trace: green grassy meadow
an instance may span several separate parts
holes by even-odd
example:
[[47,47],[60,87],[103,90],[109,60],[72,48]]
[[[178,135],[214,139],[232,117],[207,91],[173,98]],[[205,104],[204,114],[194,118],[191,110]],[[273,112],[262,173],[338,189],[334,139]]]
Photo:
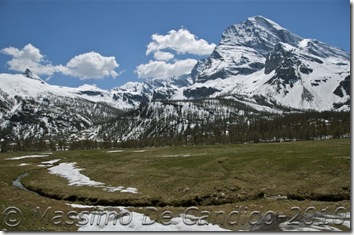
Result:
[[[53,152],[49,157],[14,160],[6,160],[6,158],[41,153],[8,153],[0,154],[0,195],[1,213],[10,206],[15,206],[22,210],[22,220],[18,226],[10,227],[0,220],[0,230],[33,231],[76,231],[78,226],[70,224],[55,224],[34,218],[34,214],[40,209],[42,214],[50,206],[52,211],[58,210],[67,211],[73,210],[67,203],[110,206],[132,206],[131,210],[144,213],[144,208],[154,206],[162,210],[168,209],[176,214],[181,214],[187,207],[196,206],[204,210],[223,210],[227,212],[241,206],[246,206],[250,209],[270,210],[290,217],[295,213],[289,208],[296,206],[304,209],[313,206],[319,210],[327,207],[329,211],[341,206],[350,211],[351,170],[350,139],[336,139],[332,140],[290,142],[263,144],[248,144],[168,147],[137,149],[124,149],[120,152],[109,152],[105,149],[97,150]],[[60,158],[55,164],[77,162],[76,167],[83,169],[79,172],[95,181],[102,182],[109,186],[135,187],[139,193],[108,192],[99,187],[81,186],[68,186],[68,180],[58,175],[49,174],[47,169],[38,166],[41,162]],[[30,192],[14,187],[12,182],[20,175],[26,172],[30,172],[21,182]],[[235,229],[228,224],[220,226],[230,229]],[[25,166],[18,166],[22,163],[29,163]]]

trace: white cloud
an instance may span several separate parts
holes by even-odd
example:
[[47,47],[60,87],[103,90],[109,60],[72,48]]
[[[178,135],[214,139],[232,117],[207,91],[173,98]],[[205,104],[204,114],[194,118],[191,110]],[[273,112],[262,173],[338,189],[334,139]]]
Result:
[[40,53],[39,49],[35,48],[32,44],[28,44],[21,50],[18,49],[13,47],[6,48],[2,50],[6,54],[14,56],[16,58],[20,58],[24,60],[31,60],[36,62],[40,62],[42,61],[44,56]]
[[24,48],[20,49],[12,47],[5,48],[0,51],[1,53],[12,56],[12,59],[7,62],[9,69],[14,71],[23,72],[28,68],[35,74],[40,75],[47,75],[51,76],[55,73],[61,73],[82,79],[101,79],[109,76],[114,78],[118,76],[118,73],[114,70],[120,66],[116,61],[115,57],[106,57],[95,52],[91,52],[78,55],[71,59],[65,66],[61,65],[53,65],[48,61],[45,60],[40,50],[31,44],[27,44]]
[[54,66],[47,61],[44,60],[44,56],[41,53],[39,49],[35,47],[31,44],[27,44],[23,49],[19,49],[12,47],[5,48],[1,50],[2,53],[8,55],[12,56],[12,59],[7,62],[10,70],[24,72],[28,68],[32,70],[35,74],[42,75],[51,75],[56,72],[59,72],[62,68],[62,66]]
[[135,72],[137,73],[140,78],[166,78],[174,76],[179,76],[181,75],[190,73],[192,69],[195,65],[197,62],[197,60],[191,59],[187,59],[185,60],[178,60],[173,63],[168,63],[164,61],[149,61],[149,63],[145,64],[140,64],[137,68]]
[[167,35],[154,34],[151,36],[152,40],[147,47],[146,55],[148,55],[152,52],[159,51],[165,49],[171,49],[175,51],[180,54],[188,53],[198,55],[207,55],[211,54],[214,49],[216,45],[212,43],[210,44],[206,41],[202,39],[198,39],[194,34],[190,33],[187,29],[182,28],[177,31],[175,30],[170,30]]
[[[214,49],[216,45],[212,43],[210,44],[206,41],[202,39],[198,39],[194,34],[190,33],[187,29],[182,28],[177,31],[175,30],[170,30],[166,35],[154,34],[151,37],[152,41],[147,45],[146,55],[153,54],[155,60],[151,60],[146,64],[140,64],[135,71],[140,78],[168,78],[174,76],[178,76],[186,74],[189,74],[197,62],[197,60],[191,58],[182,60],[175,59],[173,63],[166,63],[179,54],[186,54],[202,56],[203,55],[210,55]],[[169,50],[169,52],[163,51],[165,50]]]
[[157,60],[169,61],[170,59],[174,58],[174,54],[173,54],[169,52],[158,51],[154,52],[154,58]]
[[64,73],[71,76],[78,77],[81,79],[85,79],[96,78],[98,79],[110,76],[114,78],[118,76],[117,72],[114,69],[120,66],[116,61],[115,57],[105,57],[95,52],[90,52],[82,54],[76,56],[69,61],[66,66],[67,70]]

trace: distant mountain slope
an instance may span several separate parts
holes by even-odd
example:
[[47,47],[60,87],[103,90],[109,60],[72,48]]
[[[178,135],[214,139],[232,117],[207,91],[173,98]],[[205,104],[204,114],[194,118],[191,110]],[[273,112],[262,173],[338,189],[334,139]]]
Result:
[[2,131],[10,134],[11,138],[39,138],[43,136],[50,136],[54,138],[65,138],[69,134],[78,132],[87,128],[97,123],[107,121],[123,112],[112,106],[97,99],[98,96],[103,101],[107,96],[106,91],[99,91],[96,87],[94,96],[92,96],[92,87],[72,88],[53,86],[46,83],[38,78],[32,78],[21,75],[0,74],[0,127]]

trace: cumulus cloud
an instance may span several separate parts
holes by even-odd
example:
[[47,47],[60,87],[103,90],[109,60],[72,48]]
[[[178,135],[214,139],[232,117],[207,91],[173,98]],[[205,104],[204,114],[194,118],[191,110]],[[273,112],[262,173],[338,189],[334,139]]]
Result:
[[52,75],[53,73],[61,71],[64,68],[61,66],[54,66],[49,62],[44,60],[44,56],[41,53],[39,49],[35,47],[31,44],[27,44],[23,49],[19,49],[12,47],[5,48],[1,50],[2,53],[8,55],[12,56],[12,59],[7,62],[10,70],[24,72],[29,67],[35,74],[42,75]]
[[[198,61],[192,58],[180,60],[174,57],[180,54],[185,54],[201,56],[206,55],[210,55],[214,49],[216,45],[212,43],[210,44],[206,41],[202,39],[198,39],[194,34],[190,33],[187,29],[182,28],[177,31],[175,30],[170,30],[166,35],[154,34],[151,37],[152,41],[148,44],[146,52],[147,56],[152,53],[155,60],[151,60],[146,64],[140,64],[135,71],[140,78],[168,78],[174,76],[178,76],[186,74],[189,74],[197,62]],[[168,63],[170,59],[174,59],[173,62]]]
[[27,44],[24,48],[20,49],[12,47],[4,48],[0,52],[7,55],[12,56],[12,59],[7,62],[9,69],[14,71],[23,72],[28,68],[35,74],[40,75],[47,75],[51,76],[55,73],[60,73],[83,79],[101,79],[109,76],[114,78],[118,76],[117,72],[114,70],[120,66],[116,61],[115,57],[106,57],[95,52],[91,52],[78,55],[73,58],[65,65],[53,65],[44,59],[45,57],[38,48],[35,47],[31,44]]
[[173,63],[168,63],[165,61],[149,61],[149,63],[145,64],[140,64],[137,68],[135,72],[137,73],[140,78],[166,78],[174,76],[179,76],[181,75],[190,73],[190,72],[197,62],[197,60],[191,59],[187,59],[183,60],[178,60]]
[[146,55],[148,55],[152,52],[158,51],[166,49],[171,49],[175,51],[180,54],[188,53],[198,55],[209,55],[214,49],[216,45],[212,43],[210,44],[206,41],[202,39],[198,39],[194,34],[190,33],[187,29],[182,28],[177,31],[175,30],[171,30],[165,35],[154,34],[151,36],[152,40],[147,47]]
[[157,51],[155,52],[154,53],[154,58],[157,60],[169,61],[170,60],[173,58],[174,58],[174,54],[173,54],[169,52]]
[[95,52],[91,52],[82,54],[76,56],[69,61],[66,66],[67,70],[63,72],[67,74],[75,77],[79,77],[80,79],[101,78],[107,77],[109,76],[114,78],[118,76],[117,72],[114,70],[120,65],[116,61],[115,57],[111,56],[112,57],[105,57]]

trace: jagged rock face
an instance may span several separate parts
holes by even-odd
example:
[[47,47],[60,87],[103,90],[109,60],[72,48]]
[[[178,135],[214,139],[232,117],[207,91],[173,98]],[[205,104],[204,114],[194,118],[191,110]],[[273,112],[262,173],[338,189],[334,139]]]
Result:
[[347,95],[350,95],[350,76],[348,75],[344,80],[340,82],[338,87],[335,89],[333,93],[338,96],[341,97],[343,97]]
[[270,78],[267,83],[273,85],[279,85],[279,83],[283,83],[283,85],[288,84],[292,84],[298,81],[301,77],[297,74],[298,69],[302,70],[306,72],[311,71],[305,67],[299,59],[297,55],[290,51],[285,50],[281,43],[278,43],[274,48],[268,55],[266,60],[265,65],[264,73],[267,74],[272,73],[270,72],[275,71],[274,77]]
[[208,87],[198,87],[198,88],[190,90],[188,89],[184,90],[183,94],[188,98],[198,99],[209,96],[220,90],[214,88]]
[[281,44],[277,44],[274,48],[268,55],[265,62],[265,68],[264,73],[267,74],[268,74],[277,68],[283,63],[284,63],[286,59],[288,62],[287,62],[283,65],[290,64],[290,65],[293,63],[288,63],[293,60],[289,59],[292,55],[292,53],[288,51],[284,50],[284,49]]

